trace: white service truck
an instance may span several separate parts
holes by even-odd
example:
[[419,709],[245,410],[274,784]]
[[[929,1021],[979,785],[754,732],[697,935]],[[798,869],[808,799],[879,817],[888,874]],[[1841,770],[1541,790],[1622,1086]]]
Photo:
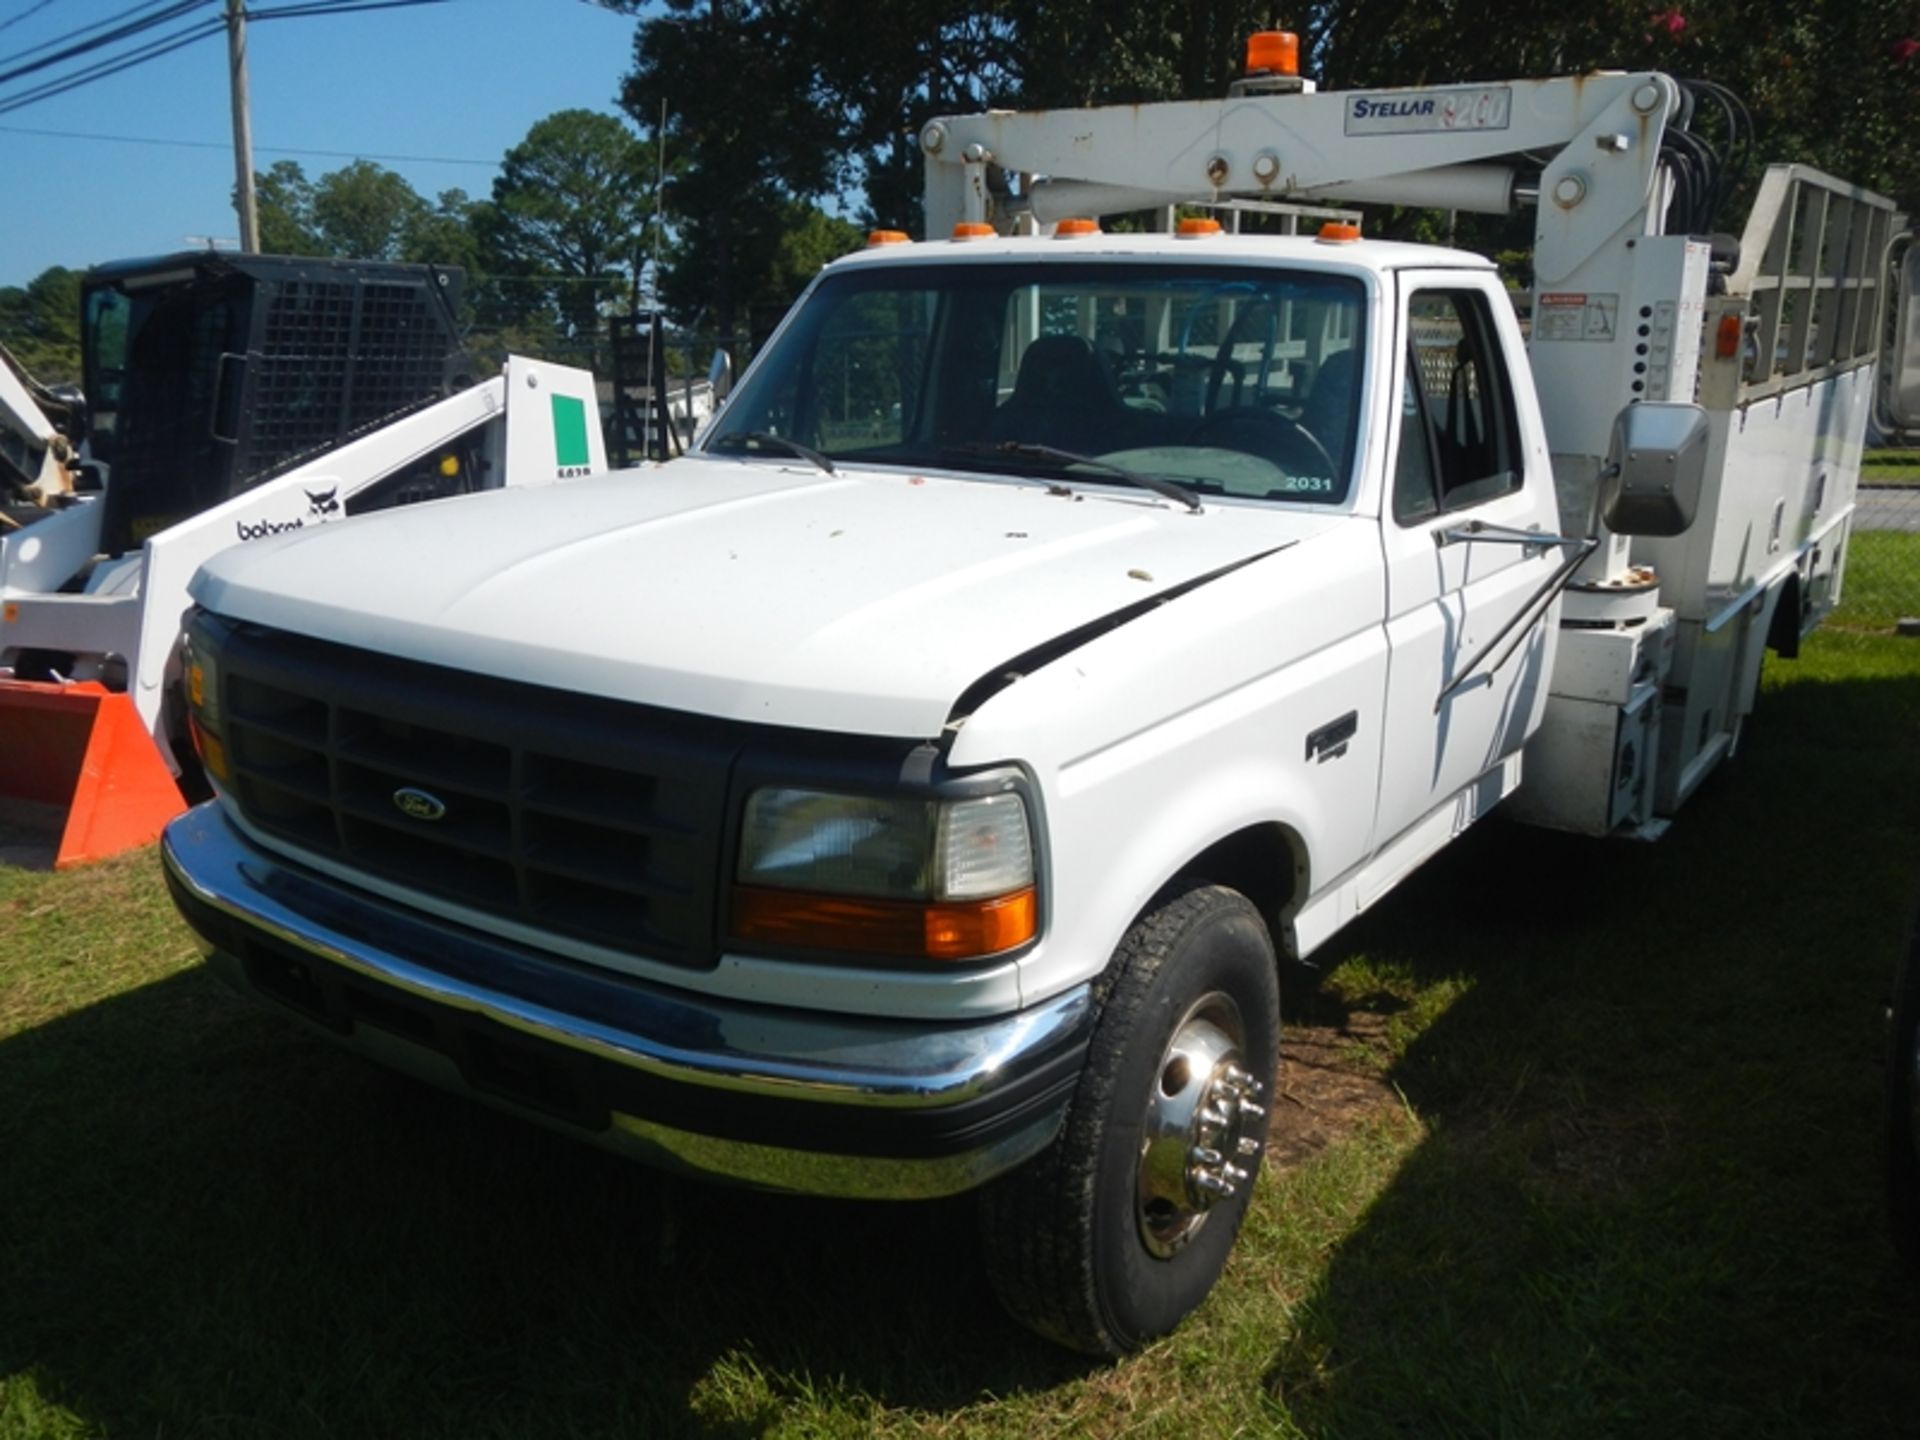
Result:
[[[172,824],[162,850],[174,895],[222,975],[376,1058],[666,1166],[791,1192],[907,1198],[980,1190],[990,1274],[1015,1316],[1066,1345],[1118,1354],[1170,1329],[1208,1293],[1234,1241],[1261,1156],[1280,1047],[1276,957],[1305,957],[1493,807],[1590,835],[1653,836],[1739,735],[1767,645],[1789,652],[1838,595],[1883,314],[1882,258],[1899,224],[1887,200],[1804,169],[1770,171],[1737,256],[1694,235],[1709,174],[1679,128],[1689,93],[1667,75],[1643,73],[1340,95],[1272,75],[1220,102],[943,118],[926,127],[928,241],[889,236],[821,273],[686,460],[552,487],[525,486],[231,548],[199,572],[187,664],[195,728],[218,798]],[[1358,239],[1243,236],[1195,216],[1164,234],[1103,234],[1093,215],[1187,202],[1245,207],[1301,199],[1539,210],[1530,341],[1491,262],[1469,252]]]

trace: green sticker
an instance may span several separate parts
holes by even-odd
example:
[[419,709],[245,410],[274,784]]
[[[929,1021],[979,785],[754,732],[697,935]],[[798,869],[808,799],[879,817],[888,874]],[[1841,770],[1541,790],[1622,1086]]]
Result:
[[589,466],[590,460],[585,403],[577,397],[554,394],[551,399],[557,465],[563,468]]

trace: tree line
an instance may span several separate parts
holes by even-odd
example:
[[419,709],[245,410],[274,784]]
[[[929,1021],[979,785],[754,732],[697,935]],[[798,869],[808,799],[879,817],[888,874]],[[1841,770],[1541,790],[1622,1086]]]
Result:
[[[1246,34],[1274,24],[1272,7],[1243,0],[896,0],[882,8],[851,0],[619,0],[636,14],[633,61],[618,97],[622,116],[576,108],[541,119],[507,155],[487,197],[451,190],[427,199],[393,171],[363,160],[311,180],[296,162],[280,161],[258,178],[262,241],[269,252],[456,263],[468,272],[467,313],[479,346],[597,362],[607,313],[626,309],[643,288],[684,328],[727,337],[763,334],[819,265],[856,245],[868,225],[919,230],[921,125],[936,114],[1221,96],[1240,68]],[[1701,133],[1722,145],[1734,188],[1729,227],[1767,159],[1800,160],[1920,206],[1920,142],[1907,115],[1920,81],[1920,20],[1908,0],[1708,0],[1666,6],[1659,0],[1475,0],[1320,0],[1299,19],[1303,65],[1327,89],[1352,89],[1645,68],[1713,80],[1745,100],[1754,143],[1735,154],[1733,117],[1703,116]],[[77,341],[72,272],[49,271],[26,287],[0,289],[0,340],[59,379],[58,357]],[[1463,218],[1462,241],[1493,250],[1525,247],[1532,218]],[[1369,221],[1375,232],[1427,237],[1432,217],[1387,213]]]
[[[918,229],[921,181],[917,132],[932,116],[1001,107],[1025,109],[1218,97],[1241,71],[1246,36],[1281,19],[1269,4],[1236,0],[894,0],[884,8],[847,0],[670,0],[646,7],[621,103],[642,126],[664,114],[669,151],[680,158],[665,192],[681,244],[703,259],[700,273],[678,274],[673,300],[707,307],[732,329],[780,232],[781,205],[853,195],[865,222]],[[1584,73],[1596,69],[1656,69],[1711,80],[1744,98],[1755,143],[1727,159],[1735,184],[1724,224],[1733,224],[1769,158],[1809,163],[1920,207],[1920,141],[1908,116],[1920,83],[1920,16],[1908,0],[1706,0],[1675,6],[1656,0],[1473,0],[1323,0],[1295,11],[1304,70],[1335,90]],[[1463,239],[1491,251],[1527,246],[1531,215],[1502,222],[1463,219]],[[1429,239],[1432,217],[1383,215],[1369,227]],[[1723,116],[1702,116],[1702,131],[1731,152],[1735,136]]]

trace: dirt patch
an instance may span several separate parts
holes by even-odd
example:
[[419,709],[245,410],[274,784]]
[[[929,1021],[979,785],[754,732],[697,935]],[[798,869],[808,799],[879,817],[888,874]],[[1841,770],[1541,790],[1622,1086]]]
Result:
[[1587,1108],[1575,1113],[1556,1113],[1548,1119],[1544,1135],[1531,1157],[1547,1183],[1589,1193],[1616,1190],[1632,1182],[1671,1146],[1673,1130],[1668,1116],[1653,1110],[1616,1111]]
[[1389,1053],[1384,1036],[1386,1016],[1370,1012],[1350,1011],[1337,1023],[1290,1023],[1283,1030],[1281,1067],[1265,1159],[1267,1169],[1280,1174],[1298,1168],[1371,1117],[1404,1107],[1400,1096],[1383,1077]]

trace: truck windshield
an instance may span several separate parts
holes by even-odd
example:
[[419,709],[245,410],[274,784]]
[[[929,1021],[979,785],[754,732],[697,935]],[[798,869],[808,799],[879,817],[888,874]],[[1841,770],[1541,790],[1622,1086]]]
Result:
[[791,460],[791,453],[751,437],[784,437],[841,464],[996,471],[1098,482],[1100,471],[1035,453],[1034,446],[1088,456],[1204,494],[1333,505],[1347,497],[1352,475],[1364,290],[1356,278],[1280,268],[1084,262],[973,263],[857,267],[825,277],[724,411],[703,445],[709,452]]

